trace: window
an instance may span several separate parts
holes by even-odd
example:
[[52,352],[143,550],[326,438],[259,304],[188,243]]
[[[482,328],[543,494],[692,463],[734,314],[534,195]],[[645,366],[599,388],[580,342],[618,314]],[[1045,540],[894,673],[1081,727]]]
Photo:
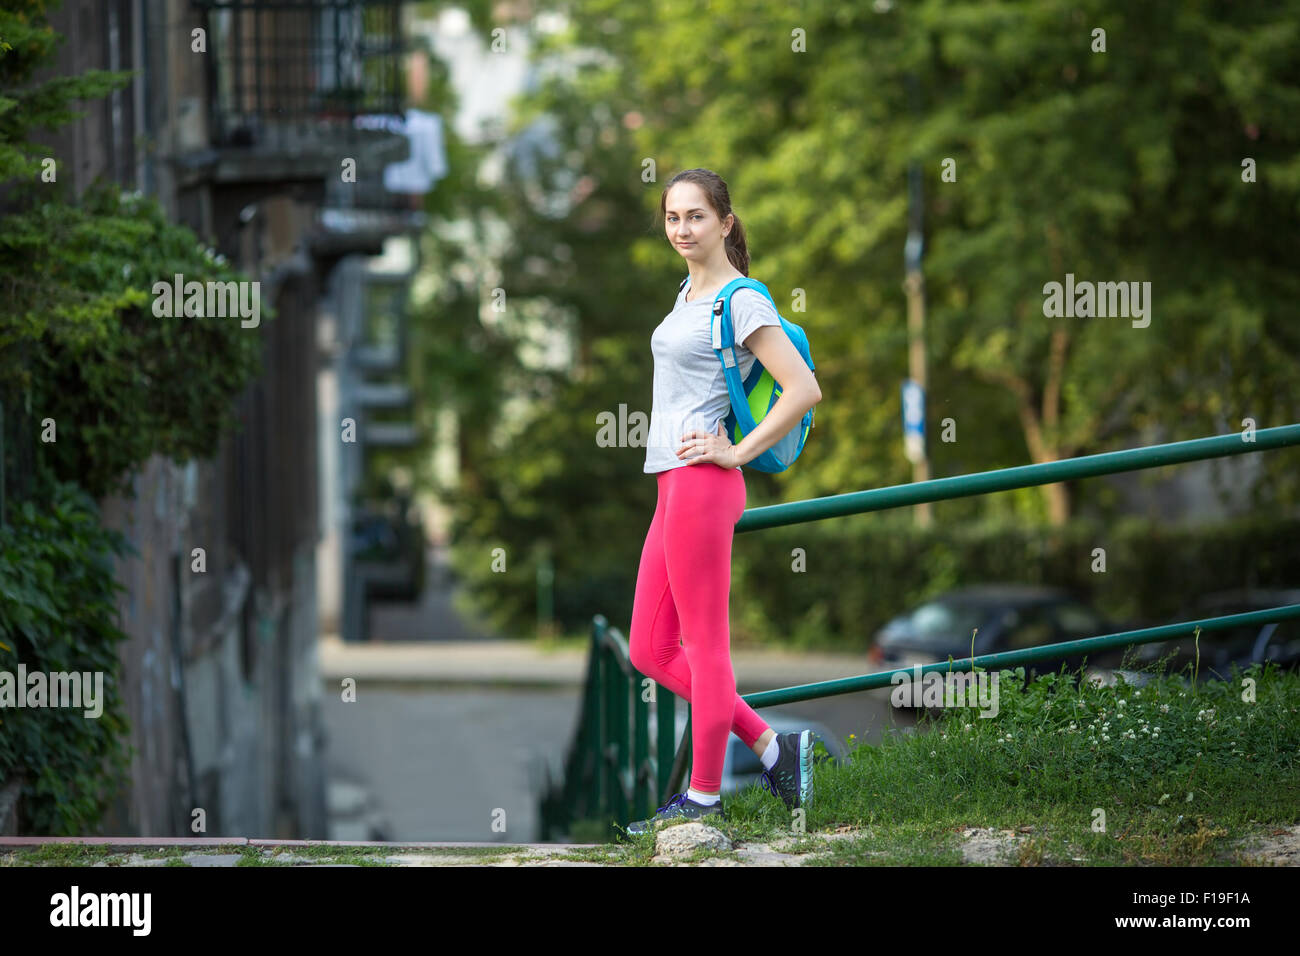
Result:
[[1099,636],[1106,632],[1107,628],[1101,618],[1090,609],[1078,603],[1066,603],[1055,606],[1054,613],[1056,623],[1062,634],[1062,639],[1069,640]]
[[1016,650],[1033,647],[1052,642],[1054,634],[1053,623],[1044,608],[1028,608],[1020,611],[1019,621],[1008,633],[1005,640],[1005,649]]
[[912,613],[910,621],[914,636],[920,639],[949,638],[956,636],[964,636],[968,638],[974,628],[983,626],[983,622],[986,615],[985,609],[978,606],[932,602],[921,606]]

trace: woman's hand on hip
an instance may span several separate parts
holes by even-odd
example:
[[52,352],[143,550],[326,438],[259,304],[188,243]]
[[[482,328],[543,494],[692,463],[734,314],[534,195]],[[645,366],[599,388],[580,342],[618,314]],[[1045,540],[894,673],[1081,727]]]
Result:
[[710,462],[724,468],[738,468],[738,464],[735,447],[725,436],[724,424],[720,422],[717,433],[710,433],[700,430],[689,430],[682,438],[684,445],[677,451],[677,456],[691,464]]

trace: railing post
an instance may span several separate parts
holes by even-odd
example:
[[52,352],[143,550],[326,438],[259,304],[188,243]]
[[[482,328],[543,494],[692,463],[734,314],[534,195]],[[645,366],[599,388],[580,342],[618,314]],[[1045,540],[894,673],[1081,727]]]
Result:
[[671,794],[668,789],[671,778],[674,758],[677,749],[676,734],[676,707],[677,697],[660,683],[656,685],[657,708],[656,751],[656,807],[663,804]]
[[601,813],[610,813],[615,804],[615,792],[618,787],[617,766],[613,758],[616,721],[616,700],[618,688],[616,678],[617,669],[613,651],[605,641],[602,656],[604,671],[602,709],[604,713],[601,753],[602,785],[602,802],[600,807]]
[[595,724],[593,739],[593,799],[591,805],[592,815],[599,815],[605,807],[605,752],[606,734],[605,695],[604,691],[607,671],[607,653],[603,640],[605,621],[603,617],[597,617],[596,636],[595,680],[593,688],[593,705],[591,713]]
[[630,757],[628,742],[628,736],[631,678],[620,665],[616,670],[613,682],[614,690],[611,701],[612,712],[611,773],[615,785],[612,809],[618,820],[627,820],[629,807],[629,780],[628,765]]
[[686,701],[687,719],[680,745],[676,748],[667,783],[666,794],[681,792],[685,789],[683,784],[686,779],[686,770],[692,754],[693,735],[692,730],[692,712],[691,703]]
[[649,748],[649,703],[644,700],[640,683],[633,677],[633,776],[632,811],[638,818],[649,817],[651,809],[648,805],[651,797],[653,785]]
[[588,677],[585,689],[585,722],[583,742],[585,749],[583,764],[587,771],[583,781],[584,810],[589,813],[599,805],[599,709],[600,645],[599,636],[603,617],[598,614],[593,617],[591,650]]

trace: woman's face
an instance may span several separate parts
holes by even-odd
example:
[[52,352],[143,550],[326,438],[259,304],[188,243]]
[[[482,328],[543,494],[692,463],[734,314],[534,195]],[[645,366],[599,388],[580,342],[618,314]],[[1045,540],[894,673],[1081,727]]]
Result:
[[724,231],[729,232],[733,217],[729,215],[725,223],[719,219],[703,189],[694,182],[680,182],[671,187],[666,197],[665,228],[668,239],[685,259],[703,262],[709,261],[725,241]]

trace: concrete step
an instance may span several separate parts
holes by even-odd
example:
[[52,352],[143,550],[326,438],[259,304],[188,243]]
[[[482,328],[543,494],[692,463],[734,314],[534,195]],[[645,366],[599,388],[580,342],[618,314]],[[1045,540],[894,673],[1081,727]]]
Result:
[[300,840],[279,840],[240,837],[220,838],[94,837],[68,837],[36,836],[32,837],[0,837],[0,853],[15,849],[28,849],[50,844],[64,845],[73,844],[102,847],[117,851],[132,852],[153,848],[158,849],[181,847],[188,849],[226,849],[244,847],[274,848],[313,847],[370,847],[387,849],[395,852],[463,848],[495,848],[504,851],[515,850],[537,852],[550,852],[597,847],[605,844],[541,843],[510,843],[490,841],[462,842],[399,842]]

